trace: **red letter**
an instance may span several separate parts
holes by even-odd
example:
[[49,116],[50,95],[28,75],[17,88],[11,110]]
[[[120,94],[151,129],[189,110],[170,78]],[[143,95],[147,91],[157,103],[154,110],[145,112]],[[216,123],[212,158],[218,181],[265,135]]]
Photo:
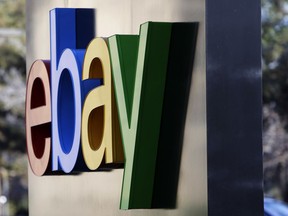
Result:
[[50,61],[36,60],[31,67],[27,81],[26,100],[26,138],[27,150],[30,166],[35,175],[42,176],[47,170],[50,156],[51,146],[51,109],[50,86],[49,76],[50,74]]

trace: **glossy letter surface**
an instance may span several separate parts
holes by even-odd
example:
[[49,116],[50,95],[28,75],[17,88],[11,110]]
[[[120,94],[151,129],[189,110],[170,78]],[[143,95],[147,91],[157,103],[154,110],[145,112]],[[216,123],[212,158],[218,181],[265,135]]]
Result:
[[50,61],[37,60],[33,64],[30,69],[27,81],[26,98],[26,141],[28,157],[31,169],[35,175],[41,176],[47,171],[50,157],[51,147],[51,117],[50,82],[49,78],[50,74]]

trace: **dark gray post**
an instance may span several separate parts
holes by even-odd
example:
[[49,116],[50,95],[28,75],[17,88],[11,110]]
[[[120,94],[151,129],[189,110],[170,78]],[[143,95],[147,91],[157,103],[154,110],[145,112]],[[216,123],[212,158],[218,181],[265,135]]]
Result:
[[259,0],[206,0],[206,25],[207,81],[207,132],[208,164],[208,208],[209,216],[263,216],[262,169],[262,114],[261,69],[261,6]]

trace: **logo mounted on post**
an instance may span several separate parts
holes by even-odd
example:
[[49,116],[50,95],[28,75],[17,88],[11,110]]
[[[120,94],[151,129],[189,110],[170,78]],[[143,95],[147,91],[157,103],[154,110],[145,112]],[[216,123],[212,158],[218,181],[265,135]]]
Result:
[[[101,168],[112,168],[118,164],[124,164],[124,170],[120,209],[172,207],[176,194],[166,195],[170,188],[177,187],[183,135],[193,65],[198,23],[170,23],[148,22],[141,25],[139,35],[115,35],[108,38],[94,38],[94,9],[55,9],[50,12],[50,26],[51,60],[37,60],[31,66],[27,82],[26,103],[26,129],[27,149],[30,166],[35,175],[55,174],[94,170]],[[170,182],[165,181],[170,178]]]

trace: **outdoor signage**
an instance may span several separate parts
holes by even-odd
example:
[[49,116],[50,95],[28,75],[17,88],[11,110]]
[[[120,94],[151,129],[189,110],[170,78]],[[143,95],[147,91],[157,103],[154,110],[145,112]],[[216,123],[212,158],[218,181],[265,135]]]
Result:
[[122,209],[155,207],[153,200],[156,188],[155,177],[162,164],[168,163],[167,152],[179,144],[185,121],[185,114],[189,92],[197,30],[197,23],[170,23],[148,22],[140,26],[140,35],[115,35],[108,38],[94,38],[94,9],[69,9],[54,9],[50,11],[50,32],[51,60],[37,60],[31,66],[27,82],[26,103],[26,129],[27,149],[30,166],[35,175],[41,176],[78,171],[96,170],[100,168],[112,168],[118,164],[125,164],[124,169],[120,207]]

